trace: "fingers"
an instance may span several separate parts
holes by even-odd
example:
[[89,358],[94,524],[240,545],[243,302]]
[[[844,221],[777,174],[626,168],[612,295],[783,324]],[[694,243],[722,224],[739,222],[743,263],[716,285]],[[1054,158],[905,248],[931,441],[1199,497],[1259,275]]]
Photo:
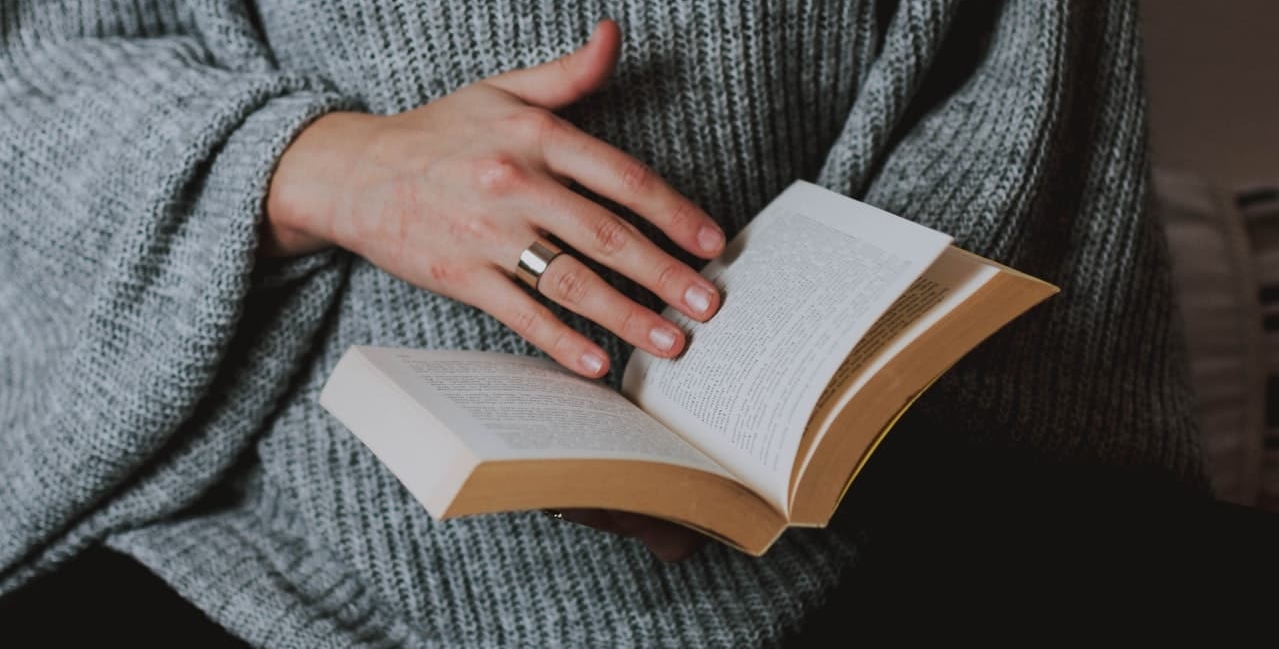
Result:
[[[670,187],[663,179],[634,158],[556,118],[542,119],[534,131],[546,169],[559,179],[570,178],[599,195],[624,206],[659,227],[674,243],[708,260],[720,254],[725,242],[723,232],[704,211]],[[705,321],[718,309],[718,291],[694,271],[667,254],[625,222],[581,196],[565,205],[551,205],[551,216],[540,223],[544,230],[553,232],[588,256],[631,278],[691,318]],[[550,111],[574,102],[603,83],[616,63],[621,35],[613,21],[602,21],[585,47],[549,63],[492,77],[485,82]],[[597,283],[582,281],[577,272],[570,272],[563,281],[565,290],[552,298],[599,322],[593,315],[582,312],[577,303],[590,310],[620,305],[612,295],[601,296],[590,305],[574,298],[583,289],[591,289]],[[652,336],[646,344],[635,342],[636,331],[624,332],[611,328],[629,341],[649,350],[668,355],[661,346],[673,343],[682,348],[682,341],[672,341],[665,330],[647,329]],[[628,323],[638,317],[648,326],[652,318],[640,318],[629,308],[613,318]]]
[[708,259],[719,255],[724,245],[724,233],[703,210],[669,186],[663,179],[641,162],[614,147],[575,128],[568,127],[555,130],[554,137],[544,137],[542,143],[546,162],[553,173],[572,178],[595,193],[619,203],[657,226],[675,243],[688,251]]
[[[564,188],[554,188],[553,197],[536,218],[542,229],[554,233],[581,253],[632,279],[686,315],[700,321],[708,319],[720,305],[718,291],[714,285],[691,268],[665,252],[631,225],[594,202]],[[651,319],[642,317],[623,307],[622,297],[603,294],[613,290],[601,281],[585,277],[589,272],[574,259],[562,264],[557,260],[543,275],[540,290],[544,295],[606,326],[635,344],[632,339],[595,316],[607,317],[614,324],[624,324],[647,326],[652,324]],[[663,350],[659,355],[666,356],[677,352]]]
[[562,365],[590,378],[598,378],[607,371],[609,363],[608,355],[597,345],[561,321],[545,306],[516,286],[511,279],[494,270],[481,283],[491,286],[492,290],[478,291],[473,305],[491,314],[519,335],[548,354],[553,359]]
[[[505,274],[505,282],[490,277],[487,283],[499,285],[484,295],[500,294],[503,299],[472,303],[497,317],[559,362],[587,376],[601,376],[603,355],[582,336],[559,321],[553,314],[514,286],[516,261],[537,236],[535,230],[553,233],[583,254],[629,277],[693,319],[706,321],[719,306],[718,290],[709,280],[662,250],[629,224],[594,202],[544,177],[525,188],[527,195],[537,197],[523,205],[535,229],[509,237],[504,244],[492,247],[494,268]],[[544,297],[608,329],[623,340],[658,357],[675,357],[685,349],[686,335],[671,322],[621,293],[576,257],[566,253],[551,260],[537,280],[537,291]]]
[[684,334],[670,322],[648,309],[632,301],[606,282],[582,262],[569,255],[559,255],[549,265],[538,283],[538,291],[547,298],[605,327],[630,344],[661,357],[669,357],[678,354],[684,347]]
[[562,510],[563,519],[618,535],[637,538],[656,556],[663,562],[673,562],[688,558],[708,541],[706,537],[690,529],[671,522],[643,515],[624,512],[594,509]]
[[[543,296],[601,325],[632,345],[660,357],[672,357],[681,352],[685,344],[685,334],[672,323],[628,298],[579,260],[567,254],[555,256],[537,282],[537,290]],[[492,314],[518,334],[564,365],[586,376],[599,377],[607,371],[608,357],[599,347],[560,320],[540,302],[514,285],[516,280],[500,273],[493,273],[482,281],[492,289],[480,291],[476,306]]]
[[613,514],[615,525],[621,529],[621,533],[639,539],[659,559],[664,562],[674,562],[688,558],[707,542],[707,537],[675,523],[642,515],[617,512]]
[[587,44],[567,55],[543,64],[494,76],[484,81],[514,95],[531,104],[551,110],[556,110],[573,103],[601,87],[615,68],[620,52],[620,31],[616,23],[609,19],[598,23]]

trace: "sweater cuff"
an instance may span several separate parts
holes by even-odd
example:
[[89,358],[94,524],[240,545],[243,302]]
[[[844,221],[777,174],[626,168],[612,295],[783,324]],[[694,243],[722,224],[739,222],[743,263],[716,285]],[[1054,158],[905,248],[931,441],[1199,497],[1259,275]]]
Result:
[[[274,272],[301,279],[320,278],[311,289],[248,299],[259,284],[254,266],[258,227],[270,177],[283,150],[300,130],[319,115],[352,105],[333,93],[299,90],[204,114],[211,123],[242,110],[245,118],[228,129],[194,133],[196,148],[210,152],[192,175],[172,170],[181,186],[162,187],[170,208],[152,215],[140,226],[123,220],[114,226],[125,240],[112,245],[122,259],[105,266],[94,301],[129,305],[128,310],[93,310],[90,317],[110,318],[107,329],[87,323],[84,359],[70,366],[84,379],[64,386],[52,383],[50,400],[76,403],[78,407],[40,415],[41,435],[16,436],[0,469],[56,458],[57,464],[14,474],[7,493],[28,495],[0,502],[1,565],[23,551],[31,559],[0,577],[0,593],[22,584],[50,564],[68,556],[107,533],[170,514],[194,502],[224,474],[286,386],[294,362],[303,355],[326,301],[336,292],[336,272],[321,272],[320,256],[292,261]],[[273,363],[229,374],[219,361],[241,347]],[[254,335],[234,341],[232,335],[248,327]],[[186,146],[188,141],[174,138],[169,146]]]
[[[231,214],[256,214],[255,221],[242,225],[253,228],[252,239],[255,243],[241,252],[252,257],[256,257],[266,216],[266,202],[272,177],[285,150],[300,133],[315,120],[329,112],[360,109],[355,101],[328,92],[301,92],[274,98],[249,116],[232,135],[220,153],[208,181],[210,187],[225,193],[228,199],[240,202],[227,210]],[[293,284],[334,263],[336,250],[328,249],[299,257],[245,259],[246,267],[252,268],[251,290],[279,288]]]
[[[302,130],[319,117],[331,111],[356,109],[355,102],[332,93],[320,92],[300,92],[273,98],[256,110],[233,132],[217,155],[206,181],[206,190],[209,198],[226,204],[226,214],[256,214],[255,220],[241,225],[253,228],[256,233],[265,219],[265,205],[270,182],[283,152]],[[256,256],[257,245],[243,253]],[[272,264],[272,266],[288,266],[292,264]]]

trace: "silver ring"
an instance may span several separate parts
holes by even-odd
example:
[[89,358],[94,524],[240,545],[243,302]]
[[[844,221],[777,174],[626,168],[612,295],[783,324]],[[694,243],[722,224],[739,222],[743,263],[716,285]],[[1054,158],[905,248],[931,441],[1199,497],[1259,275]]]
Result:
[[547,509],[541,510],[544,515],[550,518],[557,520],[564,520],[563,513],[557,510]]
[[515,272],[516,276],[527,285],[536,291],[542,275],[553,260],[562,253],[561,249],[547,240],[539,237],[521,252]]

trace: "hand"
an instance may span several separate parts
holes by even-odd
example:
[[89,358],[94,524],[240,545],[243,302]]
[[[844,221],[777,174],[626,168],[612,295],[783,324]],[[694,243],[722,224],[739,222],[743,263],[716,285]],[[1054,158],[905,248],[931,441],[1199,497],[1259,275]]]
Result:
[[[676,244],[705,259],[721,253],[724,234],[704,212],[634,158],[581,131],[553,113],[601,87],[619,58],[620,33],[615,23],[604,20],[584,47],[555,61],[485,79],[411,111],[387,117],[344,112],[325,115],[303,130],[282,156],[268,191],[264,254],[299,255],[337,243],[404,280],[487,311],[569,369],[593,378],[608,370],[608,358],[601,348],[562,322],[511,278],[521,252],[538,237],[547,233],[640,284],[693,319],[706,320],[717,310],[720,298],[713,284],[648,240],[630,223],[568,188],[572,181],[652,222]],[[672,357],[684,349],[684,334],[672,324],[619,292],[577,259],[565,253],[551,263],[538,283],[542,295],[604,326],[628,342],[658,356]]]
[[708,541],[707,537],[690,529],[668,521],[639,514],[595,509],[570,509],[559,512],[565,520],[595,528],[603,531],[639,539],[656,557],[665,562],[674,562],[688,558]]

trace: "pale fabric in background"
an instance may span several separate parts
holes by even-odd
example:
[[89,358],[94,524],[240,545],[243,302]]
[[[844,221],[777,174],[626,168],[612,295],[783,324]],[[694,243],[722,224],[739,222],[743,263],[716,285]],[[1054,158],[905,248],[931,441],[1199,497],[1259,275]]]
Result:
[[1279,60],[1279,4],[1269,0],[1142,0],[1141,5],[1156,193],[1165,217],[1190,344],[1198,411],[1204,431],[1204,443],[1219,496],[1229,501],[1279,512],[1279,438],[1266,450],[1267,407],[1279,414],[1279,403],[1267,404],[1268,376],[1279,373],[1279,347],[1265,331],[1261,289],[1279,279],[1279,249],[1265,233],[1279,210],[1273,200],[1252,205],[1249,217],[1235,204],[1238,196],[1279,184],[1279,84],[1274,84],[1274,63]]
[[1193,383],[1196,391],[1196,413],[1201,422],[1205,448],[1218,497],[1237,503],[1255,506],[1259,498],[1265,428],[1265,394],[1266,376],[1261,309],[1258,303],[1258,281],[1247,231],[1231,197],[1219,187],[1192,173],[1156,170],[1154,185],[1169,241],[1189,345]]

